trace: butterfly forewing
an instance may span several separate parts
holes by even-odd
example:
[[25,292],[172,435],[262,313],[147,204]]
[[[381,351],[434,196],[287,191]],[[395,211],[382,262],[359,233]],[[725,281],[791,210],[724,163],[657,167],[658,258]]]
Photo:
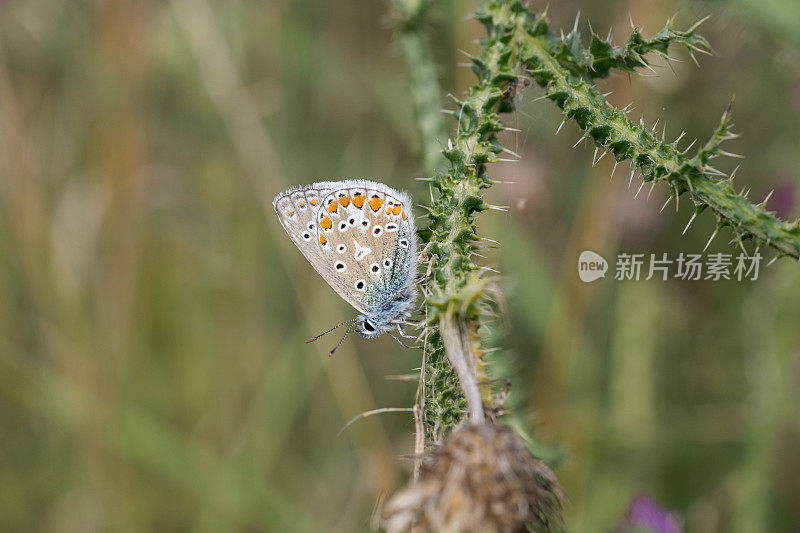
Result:
[[[342,182],[326,182],[323,187],[316,183],[301,191],[288,191],[276,199],[276,209],[286,230],[303,253],[334,290],[360,312],[369,314],[378,311],[383,303],[412,282],[416,268],[416,243],[410,197],[380,183],[363,180],[349,180]],[[288,197],[295,208],[301,200],[310,201],[308,190],[318,194],[318,203],[315,207],[312,220],[302,225],[285,223],[283,214],[290,206],[282,199]],[[308,238],[312,225],[316,232]]]
[[319,244],[320,230],[316,217],[322,199],[335,185],[328,182],[320,182],[301,188],[290,189],[276,196],[273,202],[273,206],[283,227],[291,239],[313,267],[324,277],[326,277],[326,259],[322,249]]

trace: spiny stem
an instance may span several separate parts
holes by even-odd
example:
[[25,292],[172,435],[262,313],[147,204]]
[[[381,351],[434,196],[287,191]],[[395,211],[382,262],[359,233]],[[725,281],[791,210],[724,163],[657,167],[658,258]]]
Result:
[[720,149],[721,143],[738,136],[731,131],[730,104],[709,141],[691,157],[678,150],[676,141],[669,143],[658,137],[642,124],[636,125],[628,118],[626,111],[610,106],[593,82],[594,78],[607,75],[610,68],[629,70],[649,64],[644,54],[651,52],[666,57],[668,46],[676,44],[682,45],[692,52],[709,52],[706,41],[694,33],[697,25],[684,32],[674,31],[671,19],[665,28],[650,40],[644,39],[635,30],[625,47],[617,49],[593,34],[588,50],[581,45],[579,35],[574,31],[561,39],[549,29],[546,18],[528,11],[519,1],[484,0],[480,12],[480,18],[495,39],[504,41],[508,62],[526,70],[537,84],[544,88],[546,97],[556,103],[564,112],[565,118],[574,120],[585,133],[581,139],[590,138],[598,146],[612,150],[617,161],[631,160],[640,171],[645,182],[664,181],[669,185],[671,195],[677,197],[685,193],[690,196],[698,213],[708,208],[716,214],[720,226],[731,226],[738,239],[751,238],[759,245],[771,246],[781,254],[800,258],[800,221],[789,223],[782,221],[766,208],[765,203],[751,204],[744,195],[736,192],[731,182],[732,178],[708,164],[711,159],[731,154]]
[[[470,59],[477,79],[463,99],[451,97],[455,105],[451,110],[457,131],[442,151],[449,166],[429,178],[431,189],[437,191],[426,208],[429,224],[418,232],[425,245],[429,276],[423,286],[426,309],[426,361],[423,366],[422,411],[427,443],[436,442],[468,413],[477,420],[486,415],[483,410],[498,407],[485,384],[489,379],[482,359],[485,353],[477,326],[486,322],[487,279],[475,262],[477,245],[476,214],[490,207],[482,199],[483,191],[491,185],[485,165],[502,159],[497,155],[504,151],[496,135],[506,128],[498,114],[513,110],[514,96],[532,81],[544,88],[544,96],[564,111],[564,120],[574,120],[584,132],[579,142],[590,140],[605,154],[613,152],[616,163],[628,159],[632,165],[631,179],[639,173],[644,182],[664,181],[669,187],[671,199],[687,193],[695,205],[695,214],[709,208],[717,217],[716,227],[731,226],[738,241],[749,237],[759,245],[774,247],[781,254],[800,258],[800,222],[785,223],[766,210],[765,202],[755,205],[733,189],[732,175],[726,176],[709,164],[712,159],[730,154],[720,148],[721,143],[732,138],[729,106],[709,141],[690,155],[694,143],[679,151],[678,139],[670,143],[642,123],[635,125],[627,115],[630,105],[623,110],[610,106],[593,81],[617,70],[634,72],[639,68],[651,68],[647,54],[657,54],[670,61],[669,48],[678,44],[690,52],[709,53],[709,44],[695,31],[699,23],[685,31],[674,30],[672,20],[652,38],[646,39],[635,28],[624,46],[616,47],[592,33],[589,48],[583,47],[577,28],[561,38],[549,29],[546,18],[528,10],[519,0],[483,0],[476,16],[488,31],[478,54]],[[411,65],[412,94],[433,91],[435,79],[414,77]],[[428,0],[406,0],[411,7],[428,6]],[[441,118],[437,99],[432,114]],[[418,117],[421,132],[429,127]]]

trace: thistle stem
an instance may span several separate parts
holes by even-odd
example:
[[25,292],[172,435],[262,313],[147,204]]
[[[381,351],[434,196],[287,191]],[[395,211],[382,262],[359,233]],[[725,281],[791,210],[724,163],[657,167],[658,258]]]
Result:
[[477,373],[475,363],[475,358],[470,349],[471,342],[463,320],[457,319],[454,313],[449,312],[442,315],[440,322],[440,330],[442,339],[448,359],[457,372],[460,384],[466,398],[469,412],[469,419],[474,424],[479,424],[485,422],[485,417],[482,398],[477,378]]

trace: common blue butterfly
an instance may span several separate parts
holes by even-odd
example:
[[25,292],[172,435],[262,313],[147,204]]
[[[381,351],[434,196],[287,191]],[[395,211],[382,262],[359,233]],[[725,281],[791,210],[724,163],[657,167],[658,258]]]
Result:
[[[351,323],[348,333],[355,325],[361,337],[372,338],[396,329],[404,336],[401,326],[407,323],[417,295],[415,280],[417,265],[417,242],[410,196],[381,183],[365,180],[346,180],[337,182],[321,182],[288,190],[276,196],[273,205],[280,221],[289,236],[313,267],[334,290],[361,314],[336,326],[330,330],[307,341],[312,341],[344,324]],[[346,332],[331,355],[346,337]]]

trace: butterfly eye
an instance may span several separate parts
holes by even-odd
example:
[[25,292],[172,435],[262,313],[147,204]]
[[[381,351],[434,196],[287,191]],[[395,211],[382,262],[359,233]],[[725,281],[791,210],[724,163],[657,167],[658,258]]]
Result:
[[373,230],[373,233],[375,237],[376,237],[380,236],[383,230],[381,227],[382,226],[375,226]]
[[375,328],[370,321],[365,319],[363,325],[364,329],[369,332],[374,332]]
[[392,223],[391,224],[387,224],[385,228],[387,230],[385,231],[392,232],[397,231],[397,225]]
[[348,221],[349,225],[352,226],[355,224],[355,218],[351,217]]
[[384,263],[383,263],[386,268],[390,268],[391,267],[393,263],[392,260],[387,258],[388,259],[385,259]]
[[307,232],[304,232],[302,236],[304,240],[309,241],[311,238],[311,234]]
[[347,266],[344,262],[340,261],[337,261],[334,265],[335,269],[339,272],[343,272],[346,270]]
[[408,246],[408,241],[405,239],[401,239],[399,242],[399,243],[402,247],[407,248]]
[[361,222],[362,226],[366,228],[367,227],[369,226],[369,221],[365,219]]
[[370,271],[374,274],[376,274],[379,272],[380,268],[378,264],[377,263],[373,263],[370,267]]
[[337,248],[337,252],[340,253],[340,254],[345,252],[347,248],[345,244],[339,244]]
[[341,222],[339,226],[339,230],[340,232],[344,232],[348,227],[346,222]]
[[307,227],[309,231],[313,231],[315,228],[315,224],[314,226],[313,222],[309,222],[307,226]]
[[354,286],[357,291],[363,291],[365,287],[365,281],[362,279],[360,279],[355,282]]

